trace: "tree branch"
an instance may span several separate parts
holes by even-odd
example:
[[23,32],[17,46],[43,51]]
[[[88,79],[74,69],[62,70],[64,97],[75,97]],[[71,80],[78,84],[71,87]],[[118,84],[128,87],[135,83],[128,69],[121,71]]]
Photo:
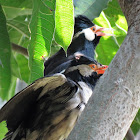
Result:
[[12,44],[12,49],[17,52],[27,57],[28,57],[28,53],[26,48],[20,46],[14,43],[10,43]]
[[100,79],[94,90],[94,94],[90,100],[84,112],[81,116],[76,126],[67,140],[123,140],[132,122],[133,121],[140,106],[140,48],[140,7],[139,0],[119,0],[122,9],[126,17],[129,26],[128,33],[122,45],[105,73]]
[[130,127],[125,137],[126,139],[127,140],[135,140],[135,137],[131,129]]

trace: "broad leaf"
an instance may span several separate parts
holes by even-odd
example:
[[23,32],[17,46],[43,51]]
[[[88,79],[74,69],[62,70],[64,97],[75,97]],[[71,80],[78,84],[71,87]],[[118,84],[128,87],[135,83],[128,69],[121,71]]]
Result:
[[119,4],[117,0],[114,0],[108,4],[108,7],[105,11],[104,9],[104,13],[106,17],[109,22],[111,27],[114,29],[114,33],[116,37],[117,41],[118,44],[121,45],[127,33],[127,31],[128,27],[127,22],[124,16]]
[[11,77],[11,81],[13,82],[11,82],[8,94],[6,94],[6,100],[8,100],[12,98],[15,94],[16,85],[17,79],[16,77],[12,76]]
[[[11,69],[12,75],[13,75],[18,78],[21,79],[20,70],[16,59],[13,53],[11,55]],[[25,67],[25,66],[24,65],[24,67]]]
[[[8,20],[7,23],[8,21],[7,25],[10,38],[10,41],[16,44],[18,44],[22,46],[27,47],[29,43],[30,39],[29,41],[30,34],[28,29],[28,25],[30,20],[30,16],[21,16],[16,18],[15,18],[12,20]],[[13,53],[11,59],[11,64],[12,74],[16,77],[20,79],[25,81],[27,84],[29,81],[29,77],[30,73],[28,65],[28,59],[24,57],[26,56],[20,55],[16,54],[18,53]],[[18,57],[19,56],[21,57]]]
[[[30,20],[30,16],[24,15],[26,16],[19,16],[11,20],[7,20],[7,24],[9,31],[10,34],[11,30],[14,30],[19,33],[20,36],[19,36],[14,37],[18,39],[16,40],[21,40],[21,36],[23,36],[25,39],[25,37],[29,39],[30,35],[28,27]],[[20,43],[13,40],[12,42],[16,43]],[[10,36],[13,37],[13,34]]]
[[21,16],[17,17],[12,20],[8,20],[7,22],[8,32],[10,37],[10,41],[13,43],[20,45],[27,48],[28,44],[29,46],[29,41],[30,35],[28,27],[30,20],[31,16],[27,16],[28,15],[24,16]]
[[15,0],[0,0],[1,4],[3,7],[6,17],[7,20],[10,20],[19,16],[27,15],[31,15],[32,13],[32,1],[30,0],[19,0],[21,1]]
[[140,128],[140,108],[131,126],[131,128],[133,132],[135,135],[139,132]]
[[11,60],[11,65],[12,73],[13,75],[21,80],[26,81],[24,82],[29,83],[30,69],[29,71],[28,63],[28,59],[24,56],[20,54],[14,53],[16,54],[12,55]]
[[73,35],[73,29],[74,31],[73,27],[74,23],[73,14],[73,4],[72,0],[56,0],[56,4],[55,19],[55,41],[64,48],[65,52],[67,49],[67,48],[71,42]]
[[[109,64],[112,60],[116,53],[123,41],[126,35],[127,31],[127,23],[125,18],[117,1],[118,0],[114,0],[108,4],[108,8],[101,13],[99,17],[94,20],[94,23],[100,26],[112,29],[115,29],[108,33],[114,34],[116,36],[110,37],[102,37],[102,39],[100,41],[99,45],[98,45],[96,50],[97,54],[97,60],[103,64],[109,65]],[[117,10],[114,10],[115,9]]]
[[0,96],[3,100],[6,99],[7,99],[7,95],[10,88],[11,78],[11,74],[10,61],[11,53],[10,42],[9,37],[6,26],[6,20],[1,7],[0,5],[0,20],[1,18],[0,25]]
[[20,54],[17,54],[16,57],[17,62],[19,69],[21,77],[21,80],[26,81],[24,82],[29,83],[30,69],[29,71],[28,63],[28,59],[24,56]]
[[105,38],[101,38],[100,42],[96,49],[97,56],[97,60],[102,64],[107,65],[109,65],[115,55],[118,50],[119,47],[115,42],[113,38],[114,37],[103,37]]
[[29,64],[31,72],[30,82],[31,82],[43,76],[43,69],[44,71],[43,61],[42,57],[47,56],[49,55],[50,51],[50,47],[52,42],[55,25],[54,19],[55,1],[55,0],[34,0],[34,4],[33,9],[32,18],[30,26],[31,34],[31,40],[29,48],[28,46],[29,54]]
[[13,0],[1,0],[1,3],[4,10],[5,16],[6,14],[7,24],[8,31],[10,38],[11,42],[12,42],[19,45],[23,46],[27,48],[27,44],[29,44],[29,39],[30,35],[28,27],[30,20],[32,12],[32,1],[28,0],[19,0],[21,1]]
[[[22,0],[18,1],[12,0],[5,0],[7,1],[1,0],[1,3],[3,8],[6,15],[8,32],[10,37],[10,41],[16,44],[26,47],[26,49],[29,44],[29,39],[30,37],[29,28],[28,26],[31,18],[32,10],[32,1],[28,0]],[[17,58],[17,53],[13,53],[12,57],[11,58],[11,64],[12,74],[18,78],[25,81],[26,83],[29,82],[29,74],[30,74],[28,66],[28,61],[24,56],[20,55],[20,59],[18,56]]]
[[88,18],[92,20],[100,15],[101,11],[107,7],[107,5],[108,1],[111,1],[109,0],[74,0],[75,14],[75,16],[80,15],[84,15],[88,17]]
[[0,140],[2,140],[7,132],[8,132],[8,130],[6,126],[6,122],[4,121],[0,123]]

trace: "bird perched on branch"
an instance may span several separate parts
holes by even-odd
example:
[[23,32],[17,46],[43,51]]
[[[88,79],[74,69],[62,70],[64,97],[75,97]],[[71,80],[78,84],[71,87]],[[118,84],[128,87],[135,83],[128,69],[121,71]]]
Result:
[[84,109],[89,99],[93,92],[94,87],[96,83],[99,78],[105,71],[107,67],[98,63],[98,62],[81,54],[77,53],[71,57],[70,62],[68,67],[63,73],[59,73],[46,77],[41,78],[37,80],[17,94],[8,102],[4,105],[0,111],[0,122],[6,120],[9,131],[6,135],[5,140],[65,140],[68,136],[72,130],[77,120],[81,113]]
[[[75,18],[74,33],[74,35],[71,43],[69,47],[68,48],[67,52],[67,56],[73,55],[74,53],[79,52],[85,55],[86,56],[90,57],[93,59],[94,59],[95,51],[95,49],[100,40],[101,36],[113,36],[110,34],[104,33],[101,31],[107,30],[111,30],[107,28],[100,27],[91,22],[88,18],[82,15],[80,15]],[[59,51],[47,60],[46,61],[44,64],[45,68],[44,71],[44,75],[47,75],[56,73],[61,71],[66,68],[67,68],[69,61],[69,57],[66,57],[66,55],[65,51],[61,48]]]

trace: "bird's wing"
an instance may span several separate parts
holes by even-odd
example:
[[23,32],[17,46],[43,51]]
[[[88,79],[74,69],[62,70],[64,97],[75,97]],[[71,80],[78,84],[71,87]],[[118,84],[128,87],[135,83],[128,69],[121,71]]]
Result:
[[67,80],[65,76],[62,74],[57,74],[50,77],[45,77],[37,80],[33,83],[14,96],[14,97],[5,104],[0,111],[0,122],[4,120],[8,121],[7,122],[8,128],[12,130],[13,129],[17,128],[17,127],[21,122],[24,118],[25,119],[32,109],[33,107],[36,103],[38,99],[39,98],[40,98],[45,94],[50,93],[49,91],[53,90],[58,87],[59,87],[64,84]]

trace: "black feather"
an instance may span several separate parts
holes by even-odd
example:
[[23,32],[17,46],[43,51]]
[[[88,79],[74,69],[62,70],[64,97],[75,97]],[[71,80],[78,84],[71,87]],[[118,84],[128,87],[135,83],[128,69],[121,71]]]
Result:
[[[33,139],[42,139],[53,140],[66,139],[73,128],[78,118],[86,104],[91,95],[95,85],[99,77],[94,70],[91,75],[85,77],[80,74],[79,69],[73,71],[67,72],[72,68],[76,66],[80,67],[81,66],[91,64],[99,64],[90,58],[84,56],[80,56],[78,60],[74,55],[70,60],[68,68],[64,74],[58,74],[38,79],[33,83],[13,97],[0,111],[0,122],[6,119],[8,129],[9,131],[6,136],[5,140],[12,139],[16,140],[25,139],[29,139],[29,137]],[[86,84],[82,88],[79,82]]]
[[[69,61],[69,59],[68,57],[74,54],[74,53],[79,52],[85,55],[85,56],[92,57],[90,58],[94,59],[95,51],[95,49],[100,40],[100,36],[96,36],[94,40],[92,41],[87,40],[85,37],[84,32],[77,37],[74,36],[74,37],[69,47],[68,46],[67,55],[68,56],[67,58],[65,52],[62,48],[57,52],[57,53],[52,56],[47,60],[46,60],[44,64],[45,68],[44,71],[44,75],[55,74],[53,73],[58,73],[63,70],[67,68],[68,65],[62,65],[64,63],[68,61]],[[87,17],[80,15],[75,18],[74,33],[74,35],[79,32],[86,28],[88,28],[94,25]],[[68,64],[70,62],[66,63]]]

